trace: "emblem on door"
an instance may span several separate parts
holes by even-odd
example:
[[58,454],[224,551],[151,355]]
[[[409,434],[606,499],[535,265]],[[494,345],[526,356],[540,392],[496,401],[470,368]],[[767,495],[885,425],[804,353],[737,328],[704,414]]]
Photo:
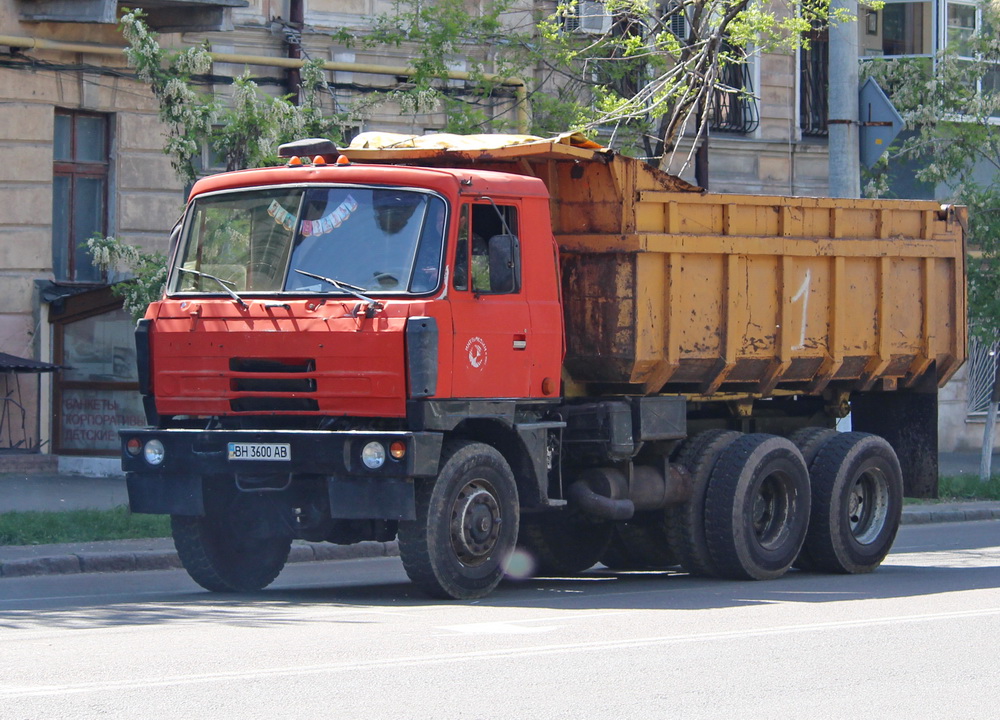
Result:
[[469,339],[465,347],[469,364],[473,369],[482,369],[487,361],[487,346],[482,338],[477,336]]

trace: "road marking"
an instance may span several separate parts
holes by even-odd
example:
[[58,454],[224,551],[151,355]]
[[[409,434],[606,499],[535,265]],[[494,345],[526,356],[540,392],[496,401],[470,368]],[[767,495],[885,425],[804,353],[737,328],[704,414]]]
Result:
[[[505,621],[471,623],[443,626],[438,628],[464,634],[476,635],[481,634],[535,634],[559,629],[567,622],[598,617],[605,618],[615,615],[623,615],[628,613],[622,612],[610,612],[606,613],[591,613],[580,615],[568,615]],[[541,622],[556,622],[561,624],[538,627],[524,626],[528,623],[538,623]]]
[[497,660],[624,649],[707,641],[788,635],[810,632],[908,624],[935,621],[1000,616],[1000,607],[985,609],[889,617],[876,619],[804,624],[759,629],[659,636],[626,640],[542,645],[533,647],[485,650],[360,661],[350,661],[254,670],[242,669],[236,671],[169,676],[142,680],[123,680],[45,685],[36,687],[0,686],[0,699],[35,697],[182,686],[227,681],[251,681],[265,678],[343,673],[356,673],[360,670],[429,666],[487,659]]

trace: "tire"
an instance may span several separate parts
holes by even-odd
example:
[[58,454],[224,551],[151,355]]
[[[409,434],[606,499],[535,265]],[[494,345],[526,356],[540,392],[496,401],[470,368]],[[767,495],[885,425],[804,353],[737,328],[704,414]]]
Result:
[[[811,479],[813,461],[824,444],[838,435],[837,431],[829,428],[807,427],[798,430],[789,436],[789,440],[800,450],[807,467],[810,471]],[[806,543],[800,551],[798,558],[794,561],[793,566],[798,569],[807,571],[812,570],[814,566]],[[815,491],[811,489],[811,494],[814,495]],[[812,482],[810,478],[810,484],[812,489]]]
[[687,470],[691,478],[692,492],[690,499],[682,503],[668,506],[665,514],[667,526],[668,544],[676,554],[676,559],[683,569],[695,576],[714,577],[716,573],[705,536],[705,498],[710,476],[719,457],[724,450],[741,436],[737,431],[710,430],[698,434],[685,442],[676,458],[675,462]]
[[810,490],[808,470],[800,452],[788,439],[766,434],[752,434],[739,438],[722,453],[711,475],[705,501],[706,535],[711,556],[719,575],[726,578],[763,580],[777,578],[790,569],[804,542],[810,517]]
[[809,529],[805,543],[810,569],[836,573],[868,573],[879,566],[891,548],[899,527],[902,508],[903,486],[898,458],[890,445],[881,437],[865,433],[852,432],[841,434],[826,443],[817,455],[811,469],[813,503]]
[[584,519],[565,514],[560,516],[549,515],[522,522],[518,541],[519,549],[528,555],[532,562],[535,575],[565,576],[578,574],[592,567],[600,561],[612,539],[613,522]]
[[279,515],[278,506],[264,497],[226,488],[206,489],[206,514],[202,516],[171,516],[171,532],[182,565],[194,581],[207,590],[215,592],[250,592],[259,590],[272,583],[286,564],[293,536]]
[[609,569],[664,569],[678,564],[677,556],[670,545],[666,525],[662,513],[654,513],[653,517],[641,520],[619,523],[615,526],[611,542],[601,561]]
[[837,431],[829,428],[807,427],[796,431],[787,438],[800,450],[807,467],[811,467],[812,463],[822,446],[833,437],[838,435]]
[[514,550],[518,534],[518,494],[513,474],[507,462],[497,450],[487,445],[468,441],[452,441],[445,446],[441,471],[436,479],[416,479],[416,521],[400,521],[398,534],[400,554],[405,569],[411,580],[430,596],[445,599],[473,599],[487,596],[503,578],[506,564]]

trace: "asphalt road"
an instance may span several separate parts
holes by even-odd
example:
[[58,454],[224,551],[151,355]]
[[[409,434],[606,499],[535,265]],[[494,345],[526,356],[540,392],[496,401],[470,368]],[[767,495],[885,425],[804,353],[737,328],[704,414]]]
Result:
[[248,596],[221,596],[202,592],[180,571],[11,578],[0,584],[0,718],[260,718],[603,718],[898,718],[996,717],[1000,703],[996,661],[1000,630],[1000,521],[904,526],[888,561],[873,575],[836,577],[793,572],[776,581],[761,583],[699,580],[677,573],[614,574],[597,570],[577,579],[506,582],[489,598],[471,603],[426,601],[407,582],[398,558],[290,565],[270,590]]

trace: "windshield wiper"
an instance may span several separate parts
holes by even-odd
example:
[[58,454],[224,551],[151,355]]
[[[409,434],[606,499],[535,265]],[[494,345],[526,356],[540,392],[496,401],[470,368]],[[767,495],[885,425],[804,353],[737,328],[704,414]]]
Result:
[[177,266],[175,269],[180,272],[188,273],[214,281],[242,307],[246,309],[250,306],[228,285],[235,285],[235,283],[224,280],[216,276],[198,271]]
[[338,289],[342,290],[366,303],[371,310],[377,310],[382,304],[364,294],[365,288],[361,288],[335,279],[319,275],[298,269],[294,269],[294,271],[305,276],[325,282]]

